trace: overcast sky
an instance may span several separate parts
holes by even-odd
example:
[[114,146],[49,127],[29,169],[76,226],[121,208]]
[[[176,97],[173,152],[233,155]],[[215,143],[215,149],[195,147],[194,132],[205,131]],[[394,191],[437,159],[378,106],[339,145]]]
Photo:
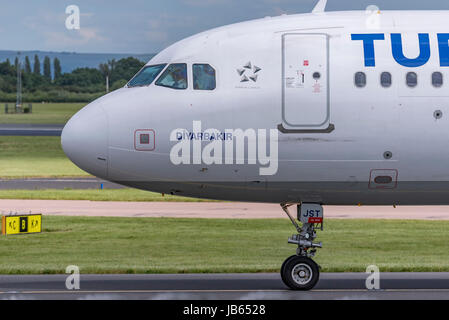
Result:
[[[111,53],[150,53],[157,52],[176,41],[196,33],[218,26],[273,15],[309,12],[317,1],[313,0],[126,0],[38,0],[10,0],[2,2],[0,9],[0,50],[33,50]],[[449,9],[449,1],[443,0],[329,0],[327,10],[362,10],[371,4],[376,4],[382,9]],[[68,5],[78,5],[81,13],[81,30],[66,30],[65,21],[68,16],[65,12]]]

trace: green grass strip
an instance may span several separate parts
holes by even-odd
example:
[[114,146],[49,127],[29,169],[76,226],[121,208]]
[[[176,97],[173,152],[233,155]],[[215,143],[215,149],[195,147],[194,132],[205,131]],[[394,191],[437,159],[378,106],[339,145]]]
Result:
[[[78,265],[82,273],[179,273],[240,272],[278,272],[283,260],[295,252],[295,246],[287,244],[287,237],[295,232],[287,219],[248,220],[144,218],[43,217],[44,230],[42,234],[0,237],[0,274],[42,274],[63,273],[68,265]],[[322,272],[364,272],[367,266],[373,264],[378,265],[381,271],[449,271],[449,221],[341,220],[326,220],[325,231],[319,233],[318,241],[323,241],[324,248],[319,251],[315,260],[322,266]]]
[[39,190],[0,190],[0,199],[12,199],[35,200],[79,200],[102,201],[142,202],[152,202],[156,201],[161,202],[197,202],[212,201],[191,198],[167,195],[134,189],[124,188],[126,189],[107,189],[101,190],[97,189],[77,190],[66,189],[62,190],[51,189]]

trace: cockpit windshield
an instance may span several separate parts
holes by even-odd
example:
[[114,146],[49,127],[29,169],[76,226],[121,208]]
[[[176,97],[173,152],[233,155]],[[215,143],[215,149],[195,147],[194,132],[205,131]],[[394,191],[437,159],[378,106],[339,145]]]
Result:
[[149,86],[166,66],[166,64],[159,64],[161,65],[156,65],[144,67],[136,76],[130,80],[127,86],[130,87],[136,87]]
[[165,71],[156,82],[156,85],[170,88],[175,89],[187,89],[187,65],[183,63],[178,64],[173,64],[169,65]]

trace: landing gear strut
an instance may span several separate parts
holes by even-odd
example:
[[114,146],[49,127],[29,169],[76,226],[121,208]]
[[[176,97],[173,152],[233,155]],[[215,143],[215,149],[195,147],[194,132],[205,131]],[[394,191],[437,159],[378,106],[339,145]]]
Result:
[[307,203],[297,204],[298,219],[301,224],[300,227],[288,211],[289,207],[295,205],[295,203],[284,203],[280,205],[290,219],[292,223],[295,227],[298,233],[289,238],[288,243],[298,245],[296,255],[289,257],[283,264],[281,268],[281,277],[284,283],[290,288],[294,290],[310,290],[316,285],[319,279],[319,267],[311,258],[315,256],[317,248],[321,248],[323,244],[313,242],[316,237],[316,230],[323,230],[323,210],[321,205],[317,204],[309,204]]

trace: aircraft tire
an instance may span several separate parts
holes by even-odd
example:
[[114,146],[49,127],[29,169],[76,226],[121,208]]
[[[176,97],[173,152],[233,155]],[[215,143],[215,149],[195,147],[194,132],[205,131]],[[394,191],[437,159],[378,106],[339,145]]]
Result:
[[295,290],[299,290],[304,291],[313,289],[317,283],[319,279],[319,268],[317,264],[311,259],[306,257],[300,256],[295,256],[287,259],[285,262],[281,271],[282,272],[281,276],[284,282],[290,289]]
[[283,282],[286,283],[285,277],[284,276],[285,272],[284,270],[285,266],[289,260],[290,261],[293,258],[297,257],[297,255],[293,255],[289,257],[283,262],[283,263],[281,267],[281,272],[280,270],[281,277]]

